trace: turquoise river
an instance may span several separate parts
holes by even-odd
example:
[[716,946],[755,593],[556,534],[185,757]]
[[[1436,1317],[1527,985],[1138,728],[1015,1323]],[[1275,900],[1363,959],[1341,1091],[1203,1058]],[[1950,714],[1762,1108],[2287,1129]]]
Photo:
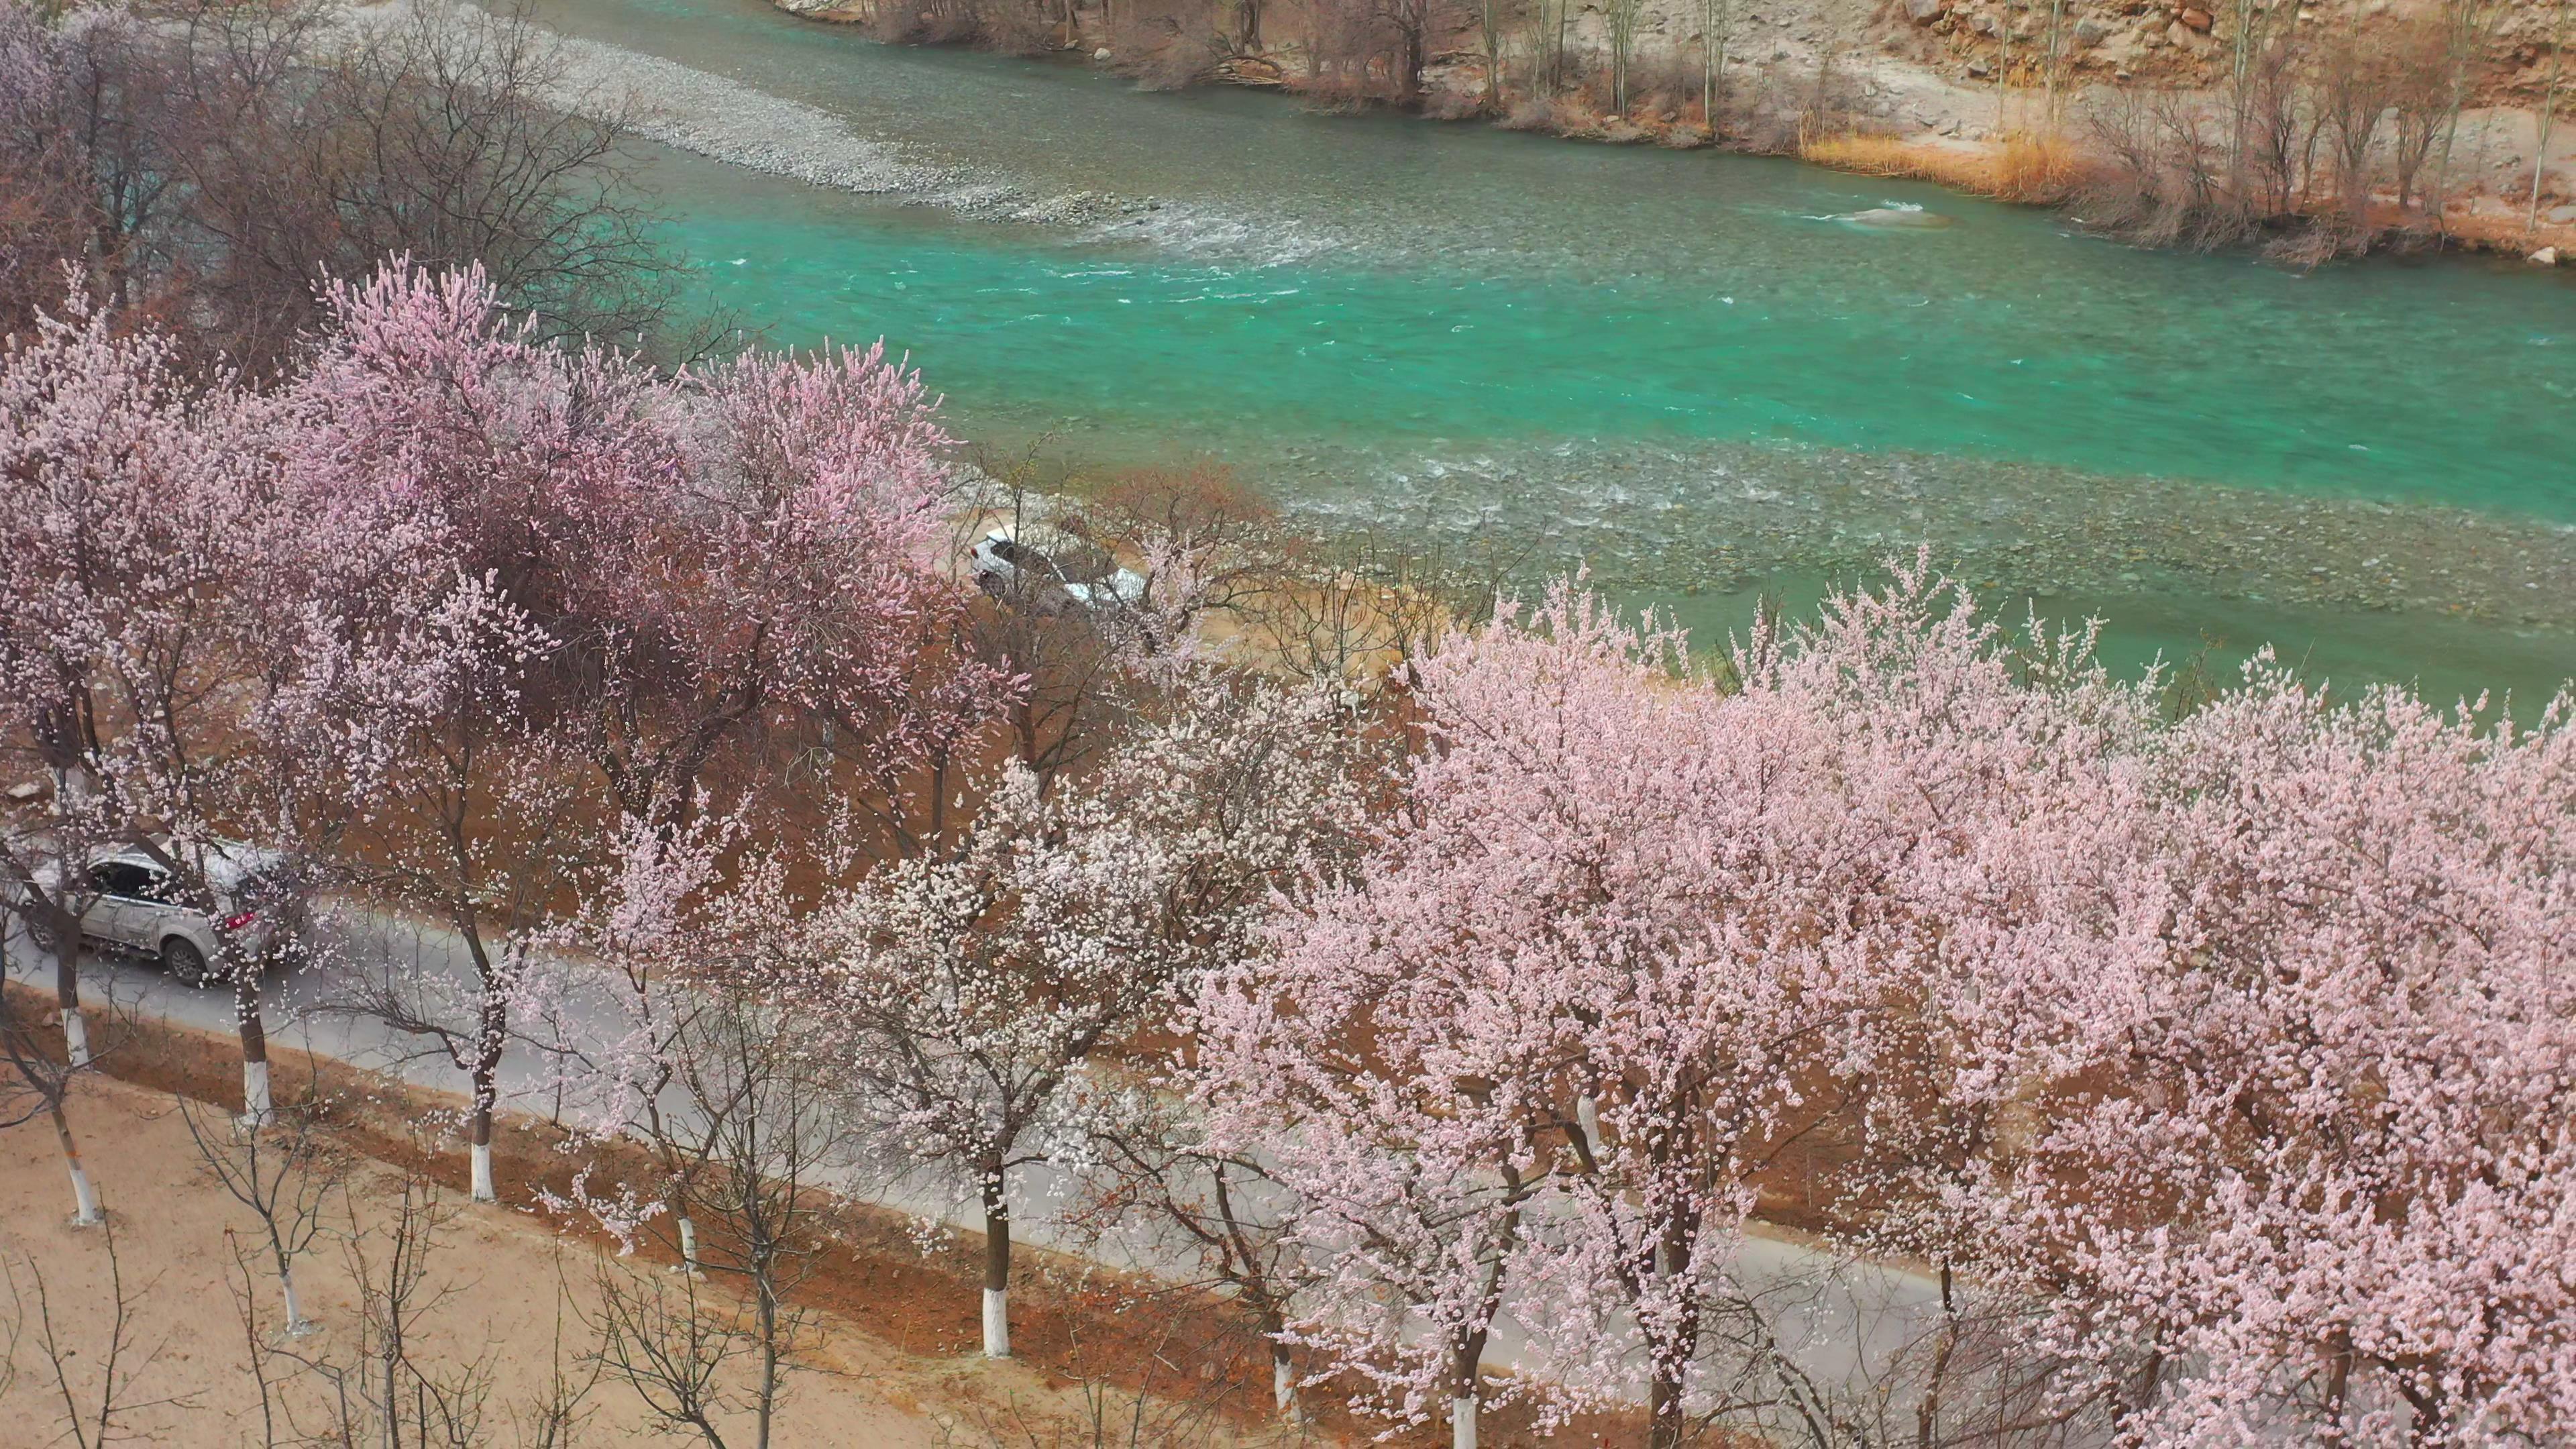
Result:
[[[1217,456],[1320,525],[1528,536],[1630,598],[1665,603],[1705,634],[1737,624],[1758,590],[1803,598],[1919,541],[1998,601],[2109,616],[2116,660],[2268,641],[2340,684],[2406,678],[2439,695],[2512,688],[2520,714],[2576,669],[2576,286],[2516,261],[2363,262],[2302,274],[2247,257],[2148,254],[2084,235],[2061,217],[1774,160],[1581,145],[1404,118],[1311,116],[1280,97],[1227,90],[1148,96],[1085,66],[884,47],[750,0],[539,0],[542,22],[817,108],[955,191],[1072,199],[1033,222],[926,187],[864,196],[657,149],[647,172],[705,296],[780,342],[887,339],[948,396],[956,431],[1096,462]],[[1877,208],[1922,208],[1950,224],[1885,228],[1840,219]]]

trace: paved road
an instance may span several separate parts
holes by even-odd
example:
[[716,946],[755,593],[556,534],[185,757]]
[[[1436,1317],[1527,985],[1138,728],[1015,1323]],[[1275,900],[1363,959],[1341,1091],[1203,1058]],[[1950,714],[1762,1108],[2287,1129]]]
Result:
[[[1921,1332],[1937,1303],[1937,1286],[1917,1273],[1873,1265],[1859,1266],[1778,1236],[1755,1236],[1741,1258],[1741,1279],[1777,1305],[1775,1328],[1797,1365],[1820,1382],[1862,1390],[1879,1375],[1889,1354]],[[465,1079],[433,1045],[399,1035],[378,1021],[334,1009],[335,987],[319,970],[281,972],[264,986],[263,1011],[271,1040],[445,1091],[462,1092]],[[459,941],[442,928],[345,906],[323,912],[318,955],[416,973],[420,986],[470,995],[472,969]],[[228,1035],[234,1031],[232,993],[224,987],[187,988],[170,981],[153,963],[94,954],[82,966],[85,996],[143,1016]],[[1016,1237],[1034,1247],[1085,1253],[1112,1266],[1171,1275],[1185,1268],[1142,1232],[1118,1233],[1101,1242],[1076,1242],[1055,1210],[1074,1186],[1056,1169],[1032,1166],[1012,1183]],[[851,1163],[837,1186],[882,1206],[980,1230],[980,1214],[900,1162]],[[539,1116],[554,1115],[553,1079],[532,1049],[518,1048],[505,1060],[500,1079],[504,1107]],[[50,987],[50,969],[15,932],[3,944],[10,976]],[[1525,1338],[1508,1321],[1497,1326],[1487,1361],[1508,1366],[1528,1352]],[[604,1011],[586,1020],[577,1002],[568,1029],[602,1035],[613,1024]]]

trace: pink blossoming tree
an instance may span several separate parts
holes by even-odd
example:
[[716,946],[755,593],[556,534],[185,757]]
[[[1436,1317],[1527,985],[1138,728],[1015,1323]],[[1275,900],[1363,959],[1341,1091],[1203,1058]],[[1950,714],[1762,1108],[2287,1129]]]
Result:
[[[1973,978],[2038,1005],[2013,1020],[1965,1012],[1963,1091],[2019,1094],[2028,1120],[1970,1203],[1984,1230],[1973,1239],[1996,1277],[2052,1306],[2049,1346],[2104,1383],[2123,1435],[2156,1443],[2223,1443],[2287,1430],[2328,1442],[2484,1443],[2550,1440],[2570,1423],[2576,1354],[2570,1311],[2571,1061],[2569,972],[2576,903],[2568,892],[2576,755],[2563,698],[2528,732],[2380,689],[2338,706],[2260,657],[2246,681],[2157,741],[2150,808],[2104,850],[2100,825],[2066,811],[2022,846],[2108,866],[2043,883],[2028,866],[2009,875],[2051,906],[1961,934]],[[2094,979],[2081,983],[2046,958],[2071,934]]]
[[1095,769],[1041,792],[1037,776],[1014,763],[954,852],[886,866],[825,906],[816,923],[816,1019],[834,1034],[854,1117],[891,1161],[932,1170],[979,1205],[985,1226],[984,1344],[988,1356],[1008,1356],[1013,1177],[1031,1165],[1083,1161],[1101,1096],[1119,1091],[1094,1058],[1164,1018],[1195,979],[1244,950],[1272,891],[1355,812],[1358,785],[1333,702],[1200,668],[1169,700],[1169,713],[1135,720],[1126,740]]

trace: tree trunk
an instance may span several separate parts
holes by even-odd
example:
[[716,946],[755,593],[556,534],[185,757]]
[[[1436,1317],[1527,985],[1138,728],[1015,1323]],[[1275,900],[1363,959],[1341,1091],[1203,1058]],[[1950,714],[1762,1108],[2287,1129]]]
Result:
[[480,1026],[476,1042],[477,1056],[470,1071],[471,1088],[472,1199],[483,1202],[496,1202],[491,1149],[493,1116],[497,1102],[496,1075],[506,1041],[506,1007],[496,995],[491,970],[481,962],[478,949],[478,969],[484,984]]
[[1278,1338],[1285,1326],[1274,1313],[1265,1315],[1264,1333],[1269,1338],[1273,1372],[1274,1410],[1282,1422],[1293,1424],[1302,1423],[1302,1414],[1296,1395],[1296,1379],[1290,1346]]
[[[1685,1375],[1696,1348],[1695,1322],[1686,1316],[1669,1342],[1658,1342],[1655,1334],[1648,1337],[1649,1352],[1653,1355],[1649,1393],[1649,1449],[1678,1449],[1685,1435],[1684,1400]],[[1669,1282],[1688,1270],[1693,1243],[1690,1219],[1681,1212],[1669,1212],[1656,1247],[1656,1270],[1659,1277]]]
[[2065,0],[2052,0],[2050,13],[2044,81],[2046,101],[2043,135],[2053,141],[2060,127],[2060,85],[2064,63],[2063,27]]
[[476,1099],[470,1126],[471,1160],[471,1179],[470,1194],[473,1200],[481,1202],[497,1202],[492,1159],[492,1109],[488,1098],[487,1073],[477,1082]]
[[1682,1405],[1678,1375],[1658,1366],[1650,1386],[1649,1406],[1650,1418],[1648,1443],[1651,1449],[1678,1449],[1683,1437]]
[[1703,55],[1703,120],[1714,136],[1716,131],[1715,118],[1715,50],[1704,32],[1702,45]]
[[2328,1421],[2319,1431],[2320,1443],[2336,1445],[2350,1443],[2349,1426],[2344,1422],[2353,1356],[2353,1348],[2348,1331],[2339,1328],[2330,1335],[2326,1346],[2327,1374],[2324,1398]]
[[2552,65],[2540,108],[2525,233],[2526,241],[2536,232],[2541,204],[2541,190],[2555,119],[2555,110],[2564,70],[2567,0],[2559,0],[2554,9],[2551,37]]
[[1451,1413],[1453,1429],[1453,1449],[1477,1449],[1481,1355],[1487,1334],[1481,1329],[1457,1344],[1453,1352]]
[[1010,1358],[1008,1310],[1008,1282],[1011,1248],[1009,1212],[1002,1173],[996,1169],[986,1175],[982,1197],[985,1222],[986,1248],[985,1280],[982,1300],[984,1353],[989,1358]]
[[757,1279],[757,1299],[762,1353],[761,1376],[756,1408],[756,1449],[769,1449],[772,1436],[780,1370],[779,1303],[775,1287],[775,1260],[764,1250],[760,1255]]
[[286,1316],[285,1332],[290,1336],[305,1336],[318,1330],[319,1325],[307,1320],[301,1313],[290,1266],[280,1265],[279,1278]]
[[1945,1262],[1939,1268],[1939,1279],[1944,1319],[1925,1389],[1917,1406],[1917,1449],[1930,1449],[1937,1441],[1946,1377],[1957,1342],[1957,1323],[1951,1266]]
[[677,1220],[682,1259],[681,1271],[693,1278],[703,1278],[698,1253],[696,1227],[693,1218],[684,1211],[677,1216]]
[[50,1106],[50,1115],[57,1132],[59,1144],[73,1188],[76,1206],[75,1226],[96,1226],[102,1221],[97,1195],[81,1161],[74,1137],[59,1098]]
[[266,1047],[264,1025],[259,1009],[259,975],[248,963],[234,962],[236,986],[236,1013],[243,1065],[244,1103],[242,1122],[254,1128],[265,1127],[274,1119],[269,1059]]
[[66,911],[46,908],[53,921],[51,929],[55,937],[56,977],[57,995],[69,1063],[75,1069],[88,1067],[92,1058],[85,1017],[81,1007],[77,971],[80,935],[78,919]]

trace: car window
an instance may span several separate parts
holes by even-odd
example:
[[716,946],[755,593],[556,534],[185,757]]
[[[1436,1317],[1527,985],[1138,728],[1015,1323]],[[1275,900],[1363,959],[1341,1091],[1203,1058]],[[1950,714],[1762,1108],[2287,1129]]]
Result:
[[993,541],[990,551],[995,558],[1007,563],[1016,563],[1018,559],[1018,548],[1013,542],[1006,540]]
[[93,886],[99,893],[135,899],[147,899],[155,874],[138,863],[118,860],[93,863],[90,873]]

